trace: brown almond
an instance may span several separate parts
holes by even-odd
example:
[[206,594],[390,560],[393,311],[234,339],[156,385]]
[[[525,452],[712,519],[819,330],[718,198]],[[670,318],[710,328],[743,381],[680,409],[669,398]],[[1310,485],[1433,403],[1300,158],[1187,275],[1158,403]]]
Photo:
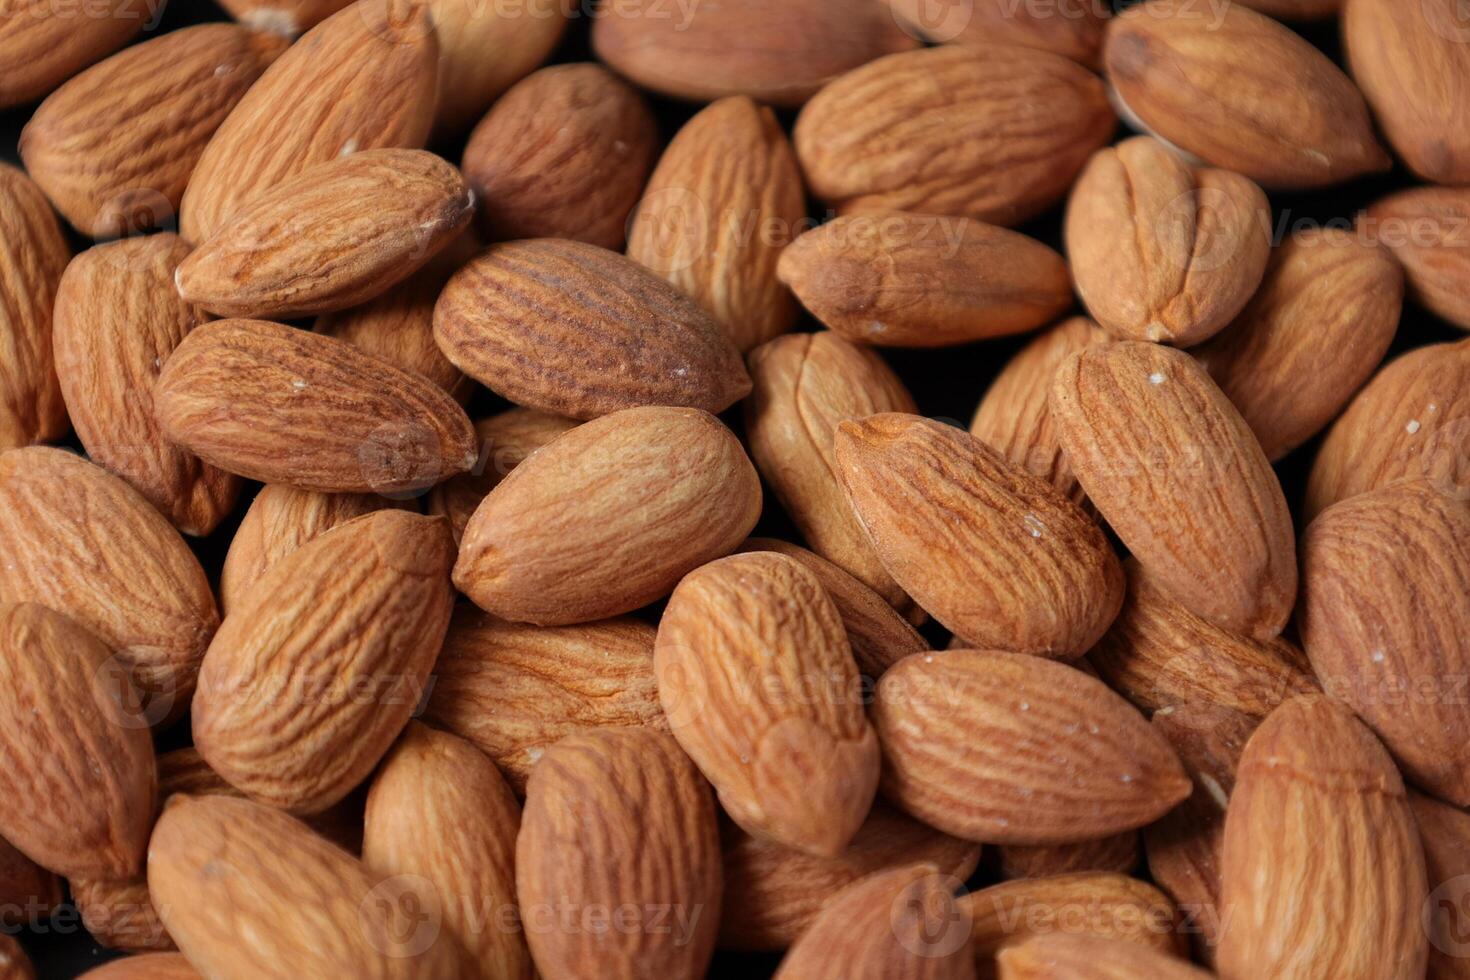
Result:
[[9,933],[0,934],[0,976],[8,980],[35,980],[34,968],[20,943]]
[[1136,830],[1094,840],[1052,845],[1010,845],[999,848],[1001,874],[1008,879],[1041,878],[1074,873],[1106,873],[1129,874],[1138,866],[1140,855],[1139,835]]
[[514,4],[486,4],[472,0],[427,0],[439,41],[438,97],[435,118],[435,132],[442,136],[457,134],[480,118],[507,89],[541,65],[555,49],[567,29],[570,13],[579,9],[562,3],[527,7]]
[[1336,15],[1342,8],[1345,0],[1238,0],[1242,5],[1279,19],[1304,21],[1325,19]]
[[132,952],[173,950],[175,947],[152,903],[145,875],[141,873],[123,878],[72,876],[68,881],[71,897],[85,927],[95,941],[104,947]]
[[1466,888],[1470,883],[1470,813],[1418,793],[1410,792],[1409,802],[1419,829],[1425,860],[1429,893],[1425,900],[1426,926],[1430,938],[1428,980],[1452,980],[1464,976],[1465,970],[1463,934],[1457,928],[1457,911],[1466,900]]
[[1131,943],[1099,937],[1061,933],[1053,933],[1033,938],[1024,944],[1007,948],[998,957],[999,980],[1131,980],[1146,976],[1152,980],[1209,980],[1210,974],[1180,959]]
[[1040,49],[1067,57],[1095,70],[1099,67],[1101,43],[1111,5],[1106,3],[1012,4],[1005,0],[968,0],[964,3],[930,5],[921,0],[887,0],[889,6],[908,31],[931,42],[981,46],[1004,44]]
[[0,926],[14,927],[43,922],[50,918],[63,899],[62,881],[57,875],[42,868],[7,841],[0,837]]
[[1462,329],[1470,330],[1470,290],[1464,285],[1470,273],[1470,189],[1449,187],[1419,187],[1393,193],[1372,204],[1359,221],[1359,234],[1372,237],[1390,250],[1403,267],[1410,297],[1419,305]]
[[0,14],[0,63],[6,67],[0,79],[0,108],[19,106],[46,95],[67,79],[122,47],[146,26],[155,26],[163,4],[157,0],[136,3],[129,0],[107,0],[85,8],[45,3],[8,4]]
[[200,975],[182,954],[169,952],[130,956],[114,960],[89,970],[79,976],[79,980],[200,980]]

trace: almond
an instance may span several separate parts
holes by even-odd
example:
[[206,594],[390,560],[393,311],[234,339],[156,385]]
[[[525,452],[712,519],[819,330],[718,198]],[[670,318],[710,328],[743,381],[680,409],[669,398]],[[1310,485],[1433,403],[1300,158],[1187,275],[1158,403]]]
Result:
[[1190,165],[1165,145],[1149,137],[1137,137],[1096,153],[1080,175],[1070,197],[1065,224],[1066,249],[1082,300],[1098,323],[1117,337],[1192,346],[1219,331],[1237,315],[1259,285],[1271,251],[1270,207],[1263,192],[1251,180],[1229,171]]
[[911,814],[944,831],[968,839],[1007,844],[1067,843],[1104,837],[1152,822],[1190,794],[1190,784],[1175,754],[1132,707],[1098,681],[1066,665],[1018,654],[960,650],[912,656],[890,669],[879,682],[872,715],[885,755],[883,793]]
[[1153,344],[1127,341],[1087,348],[1072,355],[1058,371],[1049,405],[1066,453],[1092,503],[1164,592],[1201,618],[1228,630],[1265,641],[1279,633],[1290,613],[1298,585],[1292,524],[1278,479],[1246,422],[1196,361],[1183,352]]
[[1465,277],[1470,274],[1470,191],[1464,188],[1420,187],[1393,193],[1372,204],[1360,220],[1360,231],[1385,245],[1403,266],[1410,296],[1416,303],[1462,329],[1470,330],[1470,292],[1465,285]]
[[[1282,704],[1257,730],[1245,748],[1226,820],[1222,862],[1222,907],[1229,916],[1217,955],[1222,978],[1277,976],[1410,977],[1424,975],[1428,942],[1419,920],[1419,896],[1427,894],[1425,865],[1415,821],[1394,763],[1369,731],[1341,703],[1310,694]],[[1321,929],[1328,914],[1336,925],[1329,932]]]
[[1337,14],[1346,0],[1239,0],[1242,5],[1283,20],[1316,20],[1328,18]]
[[1012,4],[1005,0],[969,0],[928,5],[922,0],[886,0],[894,14],[908,31],[933,42],[985,46],[999,43],[1039,49],[1065,56],[1094,69],[1099,67],[1101,42],[1111,5],[1090,0],[1068,0],[1055,4]]
[[1073,304],[1066,262],[1054,250],[1024,235],[977,221],[889,211],[869,211],[839,218],[801,236],[782,252],[777,275],[821,322],[850,340],[885,346],[918,347],[946,346],[1027,331],[1050,321]]
[[8,980],[35,980],[34,968],[20,943],[9,933],[0,934],[0,976]]
[[90,878],[73,876],[68,882],[72,900],[86,929],[98,944],[108,948],[129,951],[167,951],[175,948],[152,904],[145,874],[141,873],[125,878]]
[[1047,483],[1025,472],[973,437],[956,428],[912,415],[885,414],[839,424],[836,436],[836,467],[854,511],[886,568],[919,605],[964,640],[991,648],[1076,659],[1104,633],[1123,600],[1123,576],[1118,560],[1099,528]]
[[421,697],[449,621],[453,599],[447,576],[454,549],[445,521],[391,510],[363,516],[332,530],[279,560],[241,598],[209,646],[193,703],[192,724],[195,747],[212,768],[249,797],[300,813],[318,813],[340,800],[369,773],[403,728]]
[[832,83],[805,107],[794,128],[794,144],[812,192],[844,213],[885,209],[962,216],[1011,227],[1058,203],[1090,154],[1108,141],[1117,125],[1099,78],[1069,59],[1043,51],[1002,45],[980,49],[951,45],[885,57]]
[[863,711],[859,677],[839,614],[814,573],[792,559],[768,551],[726,557],[687,574],[674,591],[660,621],[654,655],[659,695],[675,738],[713,785],[724,810],[746,831],[825,858],[840,855],[867,816],[878,781],[879,747]]
[[203,311],[179,298],[173,286],[174,270],[189,252],[188,245],[171,232],[97,246],[77,256],[68,267],[57,292],[54,313],[54,356],[62,392],[78,437],[91,459],[127,481],[186,534],[208,535],[232,509],[239,493],[239,478],[210,466],[165,438],[154,415],[153,390],[161,367],[188,333],[208,318]]
[[600,65],[585,63],[545,67],[512,86],[475,128],[464,151],[462,168],[481,205],[480,224],[492,241],[541,237],[570,239],[610,249],[622,249],[630,212],[640,197],[654,162],[658,138],[656,121],[645,97]]
[[200,975],[183,955],[178,953],[153,953],[114,960],[92,969],[81,975],[79,980],[199,980]]
[[1209,980],[1210,974],[1183,961],[1132,943],[1098,937],[1057,933],[1038,936],[1023,944],[1003,950],[998,959],[999,977],[1003,980],[1130,980],[1146,976],[1152,980]]
[[1012,845],[999,848],[1002,875],[1009,879],[1042,878],[1083,872],[1128,874],[1138,866],[1140,854],[1139,835],[1135,830],[1090,841],[1051,845]]
[[47,98],[21,132],[19,149],[27,168],[69,222],[84,234],[103,239],[161,225],[175,214],[194,168],[213,134],[259,76],[287,47],[284,38],[228,24],[205,24],[175,31],[127,49],[78,75]]
[[223,470],[251,478],[325,492],[396,492],[424,487],[471,468],[475,457],[473,428],[457,402],[422,376],[403,371],[344,342],[267,321],[222,319],[194,330],[169,358],[154,390],[156,416],[166,437]]
[[269,30],[287,37],[294,37],[311,28],[350,4],[354,0],[220,0],[220,6],[234,18],[247,25],[263,30]]
[[631,611],[668,594],[684,574],[733,550],[754,526],[762,507],[758,477],[735,436],[711,415],[694,409],[649,407],[617,412],[577,427],[527,459],[487,496],[466,526],[453,581],[476,605],[503,618],[549,625],[586,622]]
[[47,921],[63,900],[62,880],[53,873],[42,868],[7,841],[0,837],[0,925],[7,927],[23,926]]
[[46,95],[76,73],[116,51],[147,26],[155,26],[164,4],[158,0],[137,3],[132,0],[104,0],[99,4],[84,7],[46,3],[7,3],[0,17],[0,108],[19,106]]
[[1279,459],[1324,428],[1372,374],[1387,351],[1398,327],[1403,295],[1403,273],[1388,251],[1336,228],[1298,232],[1275,249],[1263,283],[1245,309],[1226,330],[1193,351],[1252,428],[1269,459]]
[[[531,777],[516,850],[517,893],[533,956],[541,976],[595,976],[616,980],[702,975],[709,963],[718,927],[723,883],[714,803],[698,772],[667,734],[638,729],[610,729],[568,737],[550,749]],[[617,928],[608,929],[608,913],[617,914]]]
[[1411,792],[1408,799],[1420,832],[1430,891],[1425,905],[1426,930],[1430,936],[1428,979],[1433,980],[1453,980],[1464,975],[1463,936],[1457,928],[1457,910],[1463,907],[1470,874],[1470,814],[1421,794]]
[[722,324],[738,349],[745,352],[791,329],[797,308],[776,275],[778,256],[806,220],[805,193],[792,147],[772,111],[740,95],[720,100],[699,112],[680,129],[659,160],[630,224],[628,255],[692,296]]
[[1240,173],[1270,189],[1317,188],[1388,169],[1391,161],[1374,136],[1366,104],[1350,80],[1320,51],[1281,24],[1242,5],[1227,4],[1206,13],[1191,0],[1149,0],[1111,19],[1103,52],[1107,76],[1126,113],[1161,138],[1215,166]]
[[504,91],[542,64],[555,49],[567,29],[570,12],[580,9],[566,4],[521,5],[513,4],[486,4],[472,0],[427,0],[439,40],[438,94],[435,129],[442,135],[458,133],[477,120]]

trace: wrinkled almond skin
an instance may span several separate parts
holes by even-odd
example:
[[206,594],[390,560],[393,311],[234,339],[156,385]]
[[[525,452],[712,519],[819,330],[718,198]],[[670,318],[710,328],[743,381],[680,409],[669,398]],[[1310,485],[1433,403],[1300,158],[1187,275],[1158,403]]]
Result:
[[577,427],[524,461],[485,498],[466,526],[454,572],[455,585],[481,608],[503,618],[546,625],[586,622],[630,612],[668,594],[687,572],[734,550],[754,526],[762,507],[759,480],[736,437],[713,416],[695,409],[648,407],[617,412]]
[[640,197],[654,163],[658,141],[657,124],[644,96],[600,65],[584,63],[548,67],[535,72],[512,87],[475,128],[464,151],[462,169],[480,204],[479,224],[490,241],[535,238],[569,239],[616,250],[623,247],[629,214]]
[[461,270],[446,285],[434,312],[434,335],[441,349],[462,371],[518,405],[572,418],[589,419],[625,408],[647,405],[674,405],[720,412],[750,392],[750,382],[736,349],[715,320],[688,297],[626,257],[595,246],[552,238],[496,244]]
[[988,648],[1071,659],[1081,656],[1108,628],[1123,600],[1123,575],[1118,559],[1100,529],[1052,486],[1023,470],[962,430],[916,416],[891,413],[840,423],[836,433],[836,466],[850,504],[887,570],[924,610],[964,640]]
[[1275,249],[1261,287],[1232,325],[1193,351],[1251,427],[1268,458],[1276,461],[1323,429],[1377,369],[1397,330],[1402,305],[1404,273],[1387,250],[1339,229],[1300,231]]
[[435,133],[445,136],[459,133],[478,120],[502,93],[542,64],[553,51],[567,29],[569,12],[578,8],[555,4],[528,7],[479,3],[474,0],[427,0],[439,42],[438,98],[435,119]]
[[1210,974],[1181,959],[1131,943],[1099,937],[1061,933],[1053,933],[1035,937],[1024,944],[1003,949],[998,958],[999,980],[1132,980],[1146,976],[1152,980],[1210,980]]
[[199,160],[180,204],[180,233],[193,244],[204,243],[254,199],[310,167],[359,150],[422,146],[431,126],[436,94],[436,69],[439,47],[429,11],[422,5],[394,0],[369,0],[336,13],[305,34],[265,71],[216,131]]
[[155,418],[153,392],[161,367],[186,335],[208,318],[203,311],[179,298],[173,286],[174,270],[189,252],[187,244],[170,232],[100,245],[77,256],[66,270],[57,293],[54,314],[54,355],[61,387],[76,434],[91,459],[126,480],[185,534],[208,535],[233,508],[240,490],[239,478],[210,466],[165,438]]
[[1054,250],[1024,235],[977,221],[891,211],[866,212],[840,217],[802,235],[782,252],[777,273],[809,311],[828,327],[854,342],[901,347],[941,347],[1023,332],[1048,322],[1073,305],[1071,285],[1065,261]]
[[885,209],[967,217],[1008,227],[1018,224],[1059,202],[1091,153],[1109,140],[1116,126],[1101,80],[1074,62],[1045,51],[1004,45],[980,50],[959,45],[944,46],[882,58],[837,80],[812,99],[796,122],[793,141],[812,193],[844,213]]
[[1470,330],[1470,290],[1464,285],[1470,273],[1470,189],[1451,187],[1417,187],[1391,194],[1371,205],[1360,222],[1360,232],[1370,234],[1385,245],[1403,265],[1409,295],[1418,304],[1462,329]]
[[520,805],[493,763],[467,741],[411,721],[374,779],[366,806],[363,862],[375,873],[393,876],[415,876],[428,884],[413,883],[424,908],[439,908],[444,927],[469,954],[470,976],[496,980],[529,980],[535,973],[522,931],[503,927],[507,908],[515,908],[515,839],[520,823]]
[[37,2],[11,2],[0,11],[0,62],[5,69],[0,78],[0,109],[22,105],[46,95],[73,75],[122,47],[146,26],[154,26],[164,4],[159,0],[137,3],[126,0],[104,0],[100,4],[84,7]]
[[473,743],[494,762],[517,793],[524,794],[527,779],[547,749],[564,737],[599,728],[640,727],[668,730],[659,700],[653,660],[655,629],[637,619],[621,618],[570,626],[544,627],[505,622],[463,603],[455,612],[434,672],[435,684],[423,719]]
[[[698,976],[708,967],[716,938],[723,885],[715,807],[706,783],[669,735],[640,729],[610,729],[567,737],[549,750],[530,779],[516,850],[517,894],[536,968],[543,977],[597,976],[611,980]],[[668,911],[670,929],[626,928],[596,933],[582,926],[584,910],[615,909],[632,904],[641,916],[660,906]]]
[[0,924],[8,927],[23,926],[31,922],[45,922],[65,898],[61,879],[53,873],[42,868],[7,841],[0,837]]
[[871,808],[879,772],[879,746],[863,712],[859,676],[840,616],[815,574],[794,560],[772,552],[751,552],[724,558],[693,571],[675,588],[659,623],[654,661],[660,699],[675,738],[713,785],[723,809],[746,831],[822,857],[834,858],[844,850]]
[[217,633],[204,662],[191,716],[195,746],[213,769],[248,796],[295,813],[316,814],[340,800],[369,773],[400,732],[423,694],[454,605],[448,575],[454,546],[445,521],[389,509],[361,517],[337,527],[279,560],[242,596]]
[[81,975],[79,980],[157,980],[200,980],[200,975],[189,963],[186,957],[179,953],[167,952],[124,957],[94,968]]
[[166,363],[154,391],[156,416],[166,437],[219,468],[252,479],[324,492],[397,492],[425,487],[472,467],[476,456],[473,428],[462,408],[444,391],[420,375],[404,371],[336,339],[266,321],[234,319],[210,322],[191,332]]
[[1292,522],[1278,479],[1247,423],[1197,362],[1186,353],[1154,344],[1127,341],[1090,347],[1071,356],[1056,373],[1049,407],[1064,449],[1087,496],[1162,590],[1195,614],[1227,630],[1265,641],[1279,633],[1289,616],[1296,592],[1297,572]]
[[[1415,821],[1394,763],[1371,733],[1339,702],[1310,694],[1283,704],[1257,729],[1244,750],[1226,818],[1222,862],[1222,908],[1230,914],[1218,951],[1218,970],[1225,980],[1271,976],[1403,978],[1424,976],[1428,942],[1420,923],[1420,897],[1427,893],[1425,863]],[[1322,929],[1328,909],[1335,925],[1329,932]]]
[[1067,57],[1095,70],[1099,67],[1101,42],[1111,6],[1083,0],[1069,0],[1053,5],[1011,4],[1006,0],[954,0],[933,4],[920,0],[887,0],[889,7],[908,31],[931,42],[983,46],[999,43],[1039,49]]
[[1470,502],[1441,494],[1431,483],[1405,482],[1352,498],[1326,509],[1305,531],[1301,542],[1303,585],[1299,622],[1303,644],[1324,691],[1350,705],[1374,730],[1410,780],[1440,798],[1463,806],[1470,805],[1470,749],[1465,732],[1461,688],[1470,669]]
[[1134,830],[1090,841],[1053,845],[1013,845],[1000,848],[1000,864],[1002,875],[1008,879],[1045,878],[1058,875],[1089,872],[1129,874],[1139,865],[1140,853],[1139,833]]
[[835,464],[834,434],[839,422],[885,412],[916,412],[914,399],[878,353],[828,332],[782,336],[750,352],[747,361],[755,388],[743,406],[750,453],[796,527],[814,551],[874,590],[893,606],[904,606],[909,600],[886,571],[845,500]]
[[1207,13],[1189,0],[1149,0],[1111,19],[1104,48],[1106,73],[1118,100],[1152,133],[1215,166],[1237,172],[1270,189],[1314,188],[1389,169],[1391,159],[1377,142],[1363,97],[1339,68],[1307,41],[1273,20],[1241,5],[1229,4]]
[[797,309],[788,290],[776,278],[777,262],[785,246],[798,234],[807,216],[803,183],[791,145],[772,111],[741,95],[717,101],[691,118],[670,141],[651,176],[630,225],[627,255],[692,296],[722,324],[739,350],[745,352],[791,329]]
[[1457,955],[1461,948],[1456,929],[1457,911],[1464,901],[1470,873],[1470,814],[1430,797],[1411,792],[1408,800],[1418,826],[1424,853],[1430,899],[1434,903],[1430,921],[1425,925],[1430,934],[1428,980],[1455,980],[1465,975],[1464,958]]
[[205,24],[174,31],[130,48],[78,75],[47,98],[21,132],[19,150],[27,169],[70,223],[81,233],[102,239],[159,226],[175,214],[194,168],[214,132],[265,69],[287,48],[284,38],[228,24]]
[[126,482],[63,450],[36,447],[0,454],[0,540],[6,541],[6,560],[0,563],[0,594],[9,602],[35,602],[62,612],[100,639],[117,656],[116,668],[131,676],[143,703],[130,705],[132,722],[160,724],[182,714],[194,689],[199,664],[220,620],[204,570],[176,529]]
[[1249,179],[1225,170],[1191,166],[1171,149],[1151,137],[1137,137],[1097,152],[1079,177],[1070,197],[1065,224],[1066,250],[1078,291],[1092,316],[1104,328],[1119,338],[1193,346],[1219,331],[1239,313],[1259,285],[1271,251],[1270,207],[1261,189]]
[[[274,980],[310,976],[349,976],[382,980],[451,980],[462,975],[466,956],[443,931],[427,943],[420,930],[427,928],[394,880],[383,882],[351,855],[317,835],[297,819],[262,804],[232,797],[179,795],[165,808],[149,844],[148,883],[167,927],[188,960],[211,978],[270,978]],[[251,943],[239,943],[242,934],[256,937]]]
[[1175,753],[1133,708],[1098,681],[1071,667],[1025,655],[967,650],[914,655],[889,670],[880,681],[871,714],[886,756],[882,792],[912,815],[957,837],[1003,844],[1067,843],[1100,838],[1152,822],[1190,794],[1190,783]]

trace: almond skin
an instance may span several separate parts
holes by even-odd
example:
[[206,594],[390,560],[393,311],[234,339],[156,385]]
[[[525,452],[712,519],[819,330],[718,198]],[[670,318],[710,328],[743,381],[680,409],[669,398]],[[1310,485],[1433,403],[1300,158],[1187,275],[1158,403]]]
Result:
[[475,128],[464,151],[462,168],[481,205],[480,225],[490,241],[532,238],[565,238],[615,250],[622,248],[630,212],[639,199],[654,163],[658,141],[657,124],[645,97],[600,65],[586,63],[545,67],[514,85]]
[[998,957],[999,980],[1130,980],[1146,976],[1152,980],[1209,980],[1210,974],[1182,960],[1131,943],[1091,936],[1054,933],[1033,938],[1024,944],[1004,949]]
[[668,594],[687,572],[734,549],[753,527],[762,508],[759,479],[735,436],[711,415],[694,409],[650,408],[627,409],[577,427],[523,462],[485,498],[466,527],[454,573],[455,585],[480,607],[502,618],[548,625],[585,622],[629,612]]
[[889,6],[906,30],[931,42],[983,46],[999,43],[1039,49],[1067,57],[1095,70],[1099,67],[1100,51],[1105,26],[1111,11],[1110,5],[1087,2],[1052,5],[1012,5],[1006,0],[972,0],[968,2],[930,6],[919,0],[887,0]]
[[175,31],[127,49],[78,75],[47,98],[21,132],[19,149],[27,168],[68,221],[83,234],[102,239],[160,226],[175,214],[194,168],[213,134],[250,87],[288,45],[284,38],[228,24],[206,24]]
[[1139,833],[1134,830],[1092,841],[1054,845],[1013,845],[1000,848],[1000,864],[1002,875],[1008,879],[1041,878],[1085,872],[1128,874],[1138,866],[1140,855]]
[[[542,976],[595,976],[616,980],[702,975],[710,960],[718,927],[723,885],[715,807],[706,784],[669,735],[640,729],[610,729],[568,737],[549,750],[531,777],[516,850],[517,893],[533,956]],[[592,931],[584,916],[631,906],[645,927]],[[643,916],[667,915],[667,928],[654,929]]]
[[161,366],[189,333],[208,318],[202,310],[180,299],[173,286],[174,270],[189,252],[187,244],[170,232],[100,245],[79,255],[69,264],[58,289],[54,312],[54,355],[61,387],[76,434],[92,460],[123,478],[187,535],[208,535],[233,508],[240,489],[239,478],[212,467],[165,438],[155,417],[153,391]]
[[1431,902],[1435,899],[1431,920],[1426,926],[1430,935],[1428,979],[1433,980],[1453,980],[1464,975],[1464,959],[1458,954],[1463,948],[1455,929],[1455,910],[1463,900],[1470,866],[1470,814],[1424,795],[1410,792],[1409,802],[1418,826],[1423,847]]
[[792,559],[768,551],[726,557],[693,571],[676,587],[660,620],[655,651],[659,696],[674,736],[713,785],[723,809],[745,830],[822,857],[835,857],[843,851],[870,810],[878,779],[879,744],[863,712],[859,677],[840,616],[814,573]]
[[1416,303],[1462,329],[1470,330],[1470,290],[1465,287],[1466,276],[1470,274],[1470,189],[1446,187],[1419,187],[1391,194],[1371,205],[1360,222],[1360,233],[1370,234],[1388,248],[1403,266],[1410,296]]
[[64,897],[61,878],[42,868],[7,841],[0,837],[0,925],[10,927],[26,925],[29,916],[36,916],[32,921],[43,921],[51,916]]
[[454,550],[446,521],[390,510],[360,517],[328,532],[277,562],[250,588],[221,626],[205,659],[191,717],[195,747],[212,768],[249,797],[298,813],[318,813],[340,800],[369,773],[403,728],[426,689],[428,676],[444,638],[454,600],[447,577]]
[[87,971],[78,979],[91,980],[199,980],[200,975],[189,963],[186,957],[178,953],[154,953],[117,959]]
[[16,783],[0,804],[0,833],[43,867],[62,875],[129,875],[141,869],[155,801],[157,779],[149,729],[125,712],[127,692],[116,690],[106,667],[112,651],[73,620],[34,603],[0,604],[0,759]]
[[[1424,975],[1428,942],[1420,923],[1420,896],[1427,894],[1425,865],[1415,821],[1394,763],[1371,733],[1340,703],[1318,696],[1304,696],[1281,705],[1257,730],[1245,748],[1226,820],[1222,866],[1222,908],[1230,914],[1218,952],[1219,975],[1229,979],[1266,976],[1415,977]],[[1320,929],[1329,908],[1337,926],[1328,933]]]
[[1165,145],[1149,137],[1137,137],[1096,153],[1080,175],[1070,197],[1065,224],[1066,249],[1078,290],[1090,313],[1102,327],[1120,338],[1192,346],[1219,331],[1237,315],[1259,285],[1271,251],[1270,207],[1261,189],[1249,179],[1228,171],[1190,165]]
[[494,245],[449,280],[434,313],[434,333],[441,350],[464,372],[518,405],[581,420],[640,405],[674,405],[720,412],[750,392],[750,382],[735,348],[715,320],[688,297],[626,257],[589,244],[540,238]]
[[6,67],[0,82],[0,109],[22,105],[46,95],[73,75],[119,49],[146,26],[154,26],[163,4],[152,2],[138,4],[127,0],[104,0],[99,4],[83,8],[40,3],[9,3],[0,14],[0,63]]
[[782,252],[777,273],[810,312],[828,327],[854,342],[903,347],[942,347],[1026,331],[1050,321],[1072,305],[1071,285],[1065,261],[1054,250],[1024,235],[977,221],[891,211],[874,211],[840,217],[800,237]]
[[1107,75],[1116,95],[1130,113],[1154,134],[1215,166],[1237,172],[1272,190],[1328,186],[1389,168],[1391,160],[1377,142],[1363,97],[1340,69],[1307,41],[1268,17],[1232,3],[1207,14],[1188,0],[1149,0],[1111,19],[1103,52]]
[[1083,654],[1107,629],[1123,601],[1123,575],[1118,559],[1099,528],[1048,484],[1022,470],[964,431],[913,415],[885,414],[839,424],[836,435],[836,467],[854,511],[885,567],[920,606],[964,640],[991,648],[1073,659]]
[[1100,838],[1152,822],[1190,794],[1190,784],[1176,755],[1132,707],[1092,677],[1064,665],[1025,655],[968,650],[913,655],[889,670],[878,684],[872,715],[885,755],[883,793],[914,816],[957,837],[1004,844],[1066,843]]
[[886,209],[959,216],[1007,226],[1018,224],[1059,202],[1091,153],[1109,140],[1116,126],[1101,80],[1076,63],[1048,52],[1004,45],[979,50],[954,44],[886,57],[847,74],[814,97],[797,119],[793,141],[811,191],[843,213]]
[[350,4],[353,0],[220,0],[220,6],[234,18],[244,24],[263,30],[270,30],[292,39]]
[[419,375],[403,371],[342,341],[262,320],[220,320],[195,329],[167,360],[154,392],[156,416],[166,437],[221,469],[253,479],[324,492],[396,492],[426,487],[474,465],[474,431],[462,408],[440,388]]
[[1277,477],[1246,422],[1196,361],[1183,352],[1153,344],[1127,341],[1087,348],[1071,356],[1057,372],[1049,405],[1064,450],[1089,498],[1160,588],[1195,614],[1227,630],[1263,640],[1278,634],[1289,616],[1296,592],[1297,576],[1292,522]]
[[558,4],[530,7],[478,3],[474,0],[427,0],[439,41],[438,97],[435,118],[435,132],[441,136],[458,134],[479,119],[504,91],[545,62],[566,32],[572,7]]
[[34,968],[20,943],[10,934],[0,934],[0,975],[7,980],[35,980]]

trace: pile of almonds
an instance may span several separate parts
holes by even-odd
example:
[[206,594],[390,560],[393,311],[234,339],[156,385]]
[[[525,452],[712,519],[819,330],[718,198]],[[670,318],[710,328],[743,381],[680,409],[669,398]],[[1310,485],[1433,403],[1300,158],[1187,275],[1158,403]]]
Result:
[[[0,106],[23,121],[16,165],[0,170],[0,980],[46,975],[129,978],[675,979],[769,973],[783,980],[1385,980],[1470,978],[1470,339],[1470,171],[1470,15],[1458,0],[1075,0],[222,0],[216,21],[159,29],[163,0],[0,0]],[[964,381],[969,428],[924,415],[962,344],[995,374]],[[1283,203],[1325,188],[1346,219],[1300,222]],[[1339,65],[1297,32],[1343,40]],[[126,957],[88,962],[89,936]]]

